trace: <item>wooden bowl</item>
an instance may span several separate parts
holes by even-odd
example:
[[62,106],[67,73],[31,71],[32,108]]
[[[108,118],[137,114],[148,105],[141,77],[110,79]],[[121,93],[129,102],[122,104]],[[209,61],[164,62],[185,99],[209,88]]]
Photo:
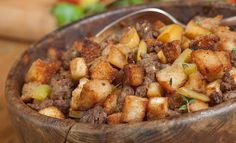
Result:
[[94,16],[74,23],[68,26],[58,30],[50,34],[42,40],[34,45],[26,51],[12,68],[7,79],[5,93],[12,122],[18,133],[20,140],[25,143],[60,143],[91,142],[95,143],[102,142],[141,142],[139,143],[145,142],[149,143],[156,142],[175,142],[210,143],[215,142],[230,143],[236,141],[236,104],[235,100],[223,103],[217,106],[201,112],[186,114],[180,117],[160,120],[129,124],[111,125],[95,125],[78,123],[70,119],[62,120],[47,117],[39,114],[35,111],[31,109],[20,100],[21,90],[24,80],[24,76],[30,65],[35,59],[46,57],[48,48],[53,47],[59,49],[68,48],[75,40],[88,35],[92,35],[96,33],[106,25],[118,18],[128,13],[142,8],[153,7],[159,7],[169,12],[182,22],[186,22],[196,15],[213,16],[220,14],[226,17],[236,15],[236,7],[231,5],[221,4],[208,4],[204,3],[186,4],[174,3],[170,4],[161,4],[143,5],[119,9]]

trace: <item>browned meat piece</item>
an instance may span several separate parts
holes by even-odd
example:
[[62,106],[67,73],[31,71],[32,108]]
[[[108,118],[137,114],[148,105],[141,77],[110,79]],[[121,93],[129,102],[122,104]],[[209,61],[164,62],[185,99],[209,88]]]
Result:
[[136,62],[135,58],[136,60],[135,53],[134,52],[130,52],[128,55],[128,63],[133,64],[137,63]]
[[211,93],[209,97],[210,97],[210,101],[209,104],[210,106],[214,106],[223,102],[223,98],[218,92],[214,92],[212,93]]
[[68,114],[69,113],[70,103],[70,99],[67,99],[63,100],[55,100],[53,101],[53,105],[57,107],[59,110],[60,108],[60,112],[61,110],[64,114]]
[[147,45],[148,49],[147,47],[147,51],[148,53],[157,52],[157,54],[160,49],[161,51],[161,49],[164,45],[161,41],[157,41],[156,38],[146,38],[145,41]]
[[80,122],[85,123],[97,124],[101,124],[106,122],[107,114],[106,114],[101,106],[95,106],[94,108],[87,110],[89,111],[84,112],[82,118],[81,117]]
[[123,83],[124,76],[124,72],[122,68],[121,71],[120,69],[116,75],[115,80],[114,78],[113,84],[116,85]]
[[68,71],[64,71],[66,70],[61,69],[59,73],[54,75],[51,80],[50,84],[52,88],[51,99],[55,100],[58,99],[69,99],[71,96],[72,91],[74,86],[74,84],[71,78],[70,72]]
[[163,52],[166,57],[168,62],[171,63],[172,63],[178,58],[181,53],[181,46],[180,48],[181,42],[178,40],[176,40],[165,44],[162,49],[163,49]]
[[144,75],[144,70],[142,66],[135,64],[127,64],[126,66],[125,64],[123,71],[124,69],[124,82],[129,85],[134,86],[138,86],[142,84],[143,83]]
[[117,101],[117,106],[116,110],[117,112],[121,112],[122,110],[123,105],[125,97],[129,95],[134,95],[134,89],[132,87],[128,86],[124,86],[122,89],[121,94],[118,98]]
[[201,36],[192,41],[190,45],[190,48],[194,50],[200,49],[209,50],[216,50],[217,46],[217,42],[221,41],[220,40],[220,39],[217,35],[213,34],[208,35],[202,36]]
[[64,64],[62,64],[64,68],[64,69],[68,70],[69,69],[70,61],[75,58],[80,56],[80,55],[78,51],[75,47],[72,47],[68,49],[67,48],[66,52],[63,52],[62,57],[62,63]]
[[152,33],[151,34],[152,27],[151,23],[147,21],[142,21],[144,22],[140,22],[136,24],[136,28],[138,33],[141,38],[150,37]]
[[236,89],[236,84],[234,83],[234,79],[231,77],[229,72],[226,72],[223,77],[222,80],[220,87],[221,91],[224,92],[234,90]]
[[32,103],[28,103],[27,105],[31,107],[33,109],[38,111],[47,107],[52,106],[53,106],[53,100],[47,99],[45,100],[44,100],[40,102]]
[[84,57],[86,61],[86,63],[90,63],[91,62],[100,56],[101,52],[101,50],[100,46],[96,43],[90,40],[86,39],[85,39],[82,44],[82,48],[80,52],[82,57]]
[[178,108],[185,103],[181,95],[175,94],[177,95],[168,95],[168,104],[170,109],[174,110]]
[[232,50],[230,56],[231,54],[231,63],[235,68],[236,66],[236,51],[234,50]]
[[135,93],[136,96],[145,97],[147,96],[147,90],[149,85],[152,81],[150,78],[146,76],[145,78],[144,76],[144,81],[142,85],[136,88]]
[[143,67],[145,71],[145,75],[151,79],[153,81],[157,80],[156,79],[155,75],[158,70],[159,72],[160,66],[160,64],[158,60],[157,55],[156,53],[149,53],[151,54],[146,54],[142,56],[142,60],[141,60],[137,63]]
[[223,100],[226,101],[236,98],[236,90],[231,90],[233,91],[229,91],[224,94],[223,95]]

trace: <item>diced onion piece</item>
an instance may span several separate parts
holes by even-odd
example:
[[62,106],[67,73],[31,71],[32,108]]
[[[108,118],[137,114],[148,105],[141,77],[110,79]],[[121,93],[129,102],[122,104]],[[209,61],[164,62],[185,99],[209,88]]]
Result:
[[146,54],[147,52],[147,46],[146,42],[142,40],[139,45],[139,47],[137,53],[137,59],[138,61],[141,60],[141,56],[142,54]]
[[185,49],[181,54],[180,56],[179,54],[179,56],[175,61],[173,64],[173,65],[177,65],[177,64],[181,65],[182,64],[190,61],[191,57],[192,50],[190,49]]
[[78,81],[82,78],[86,76],[88,72],[88,69],[84,58],[77,58],[73,59],[70,63],[70,66],[71,76],[73,80]]
[[166,28],[158,37],[157,40],[162,41],[160,42],[165,42],[165,43],[174,41],[175,40],[180,40],[181,42],[182,38],[183,34],[184,34],[184,30],[183,27],[180,26],[176,24],[171,24],[173,25],[170,25],[167,27]]
[[128,31],[122,35],[120,42],[122,44],[126,45],[130,48],[132,49],[138,46],[140,41],[140,39],[138,34],[135,28],[131,27],[129,27]]
[[178,89],[178,93],[182,95],[187,97],[196,99],[200,100],[204,102],[209,102],[210,100],[210,98],[209,97],[205,95],[194,91],[186,88],[184,87]]
[[118,49],[114,47],[113,46],[110,50],[108,57],[108,61],[113,65],[119,68],[124,68],[122,67],[128,63],[127,60],[126,55],[123,53]]
[[187,37],[191,39],[193,39],[199,36],[201,36],[206,35],[211,33],[206,29],[202,27],[197,24],[192,20],[187,24],[186,30],[185,32]]
[[166,64],[167,63],[167,59],[164,54],[162,50],[160,50],[157,55],[157,56],[161,62],[161,63]]

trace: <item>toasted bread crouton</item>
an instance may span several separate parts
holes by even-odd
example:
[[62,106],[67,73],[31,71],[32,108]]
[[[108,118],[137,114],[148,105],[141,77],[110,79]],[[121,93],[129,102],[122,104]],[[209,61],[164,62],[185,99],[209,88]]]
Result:
[[93,63],[92,67],[90,68],[91,78],[94,79],[109,80],[107,81],[112,82],[115,78],[118,71],[118,70],[112,67],[108,61],[101,59]]
[[139,45],[140,39],[136,29],[133,27],[129,27],[127,32],[124,33],[121,38],[120,43],[126,45],[131,49],[133,49],[137,47]]
[[124,66],[124,75],[125,83],[126,83],[132,86],[138,86],[142,84],[143,83],[144,75],[144,70],[142,66],[135,64],[128,64]]
[[120,90],[116,90],[114,91],[109,95],[108,96],[105,101],[103,105],[104,109],[105,112],[109,115],[115,112],[116,110],[117,102],[119,95],[120,97],[121,92]]
[[[84,39],[82,43],[80,43],[81,45],[76,47],[77,50],[80,50],[81,56],[84,57],[84,58],[86,62],[86,63],[90,63],[91,62],[100,56],[101,52],[102,52],[100,46],[96,43],[88,39]],[[81,46],[83,47],[80,47]]]
[[207,35],[210,34],[210,31],[202,27],[198,24],[192,20],[187,24],[185,31],[186,36],[191,39],[193,39],[199,36]]
[[219,26],[221,27],[219,27],[215,29],[214,28],[214,33],[221,38],[220,39],[220,40],[218,48],[221,50],[227,51],[230,52],[236,47],[236,32],[232,31],[230,31],[229,27]]
[[163,89],[170,93],[174,92],[175,91],[180,87],[184,85],[184,84],[187,80],[187,77],[182,67],[177,65],[172,65],[157,72],[156,76],[159,83]]
[[236,83],[236,68],[234,66],[229,72],[230,76],[233,78],[235,83]]
[[113,65],[119,68],[123,68],[125,64],[126,65],[128,63],[126,55],[119,50],[119,49],[115,47],[111,47],[109,53],[108,57],[108,61]]
[[163,47],[163,49],[162,49],[165,56],[166,57],[168,62],[171,63],[172,63],[178,58],[181,53],[181,49],[180,44],[181,44],[179,40],[176,40],[165,44]]
[[81,80],[80,78],[79,85],[78,84],[77,88],[72,91],[72,96],[70,104],[71,109],[76,111],[77,109],[78,111],[79,103],[80,95],[84,85],[85,84],[89,81],[87,78],[82,78]]
[[195,50],[197,51],[193,51],[191,55],[192,59],[193,62],[196,63],[197,66],[200,72],[205,76],[206,76],[209,81],[213,81],[213,80],[218,78],[222,71],[223,67],[223,66],[220,60],[214,52],[210,50]]
[[65,118],[64,114],[56,107],[52,106],[45,108],[41,110],[39,110],[39,112],[40,114],[54,118],[63,119]]
[[193,112],[204,110],[208,108],[209,107],[208,104],[199,100],[196,100],[195,98],[194,102],[192,102],[189,106],[190,111]]
[[39,86],[42,85],[38,82],[30,82],[25,84],[24,85],[22,90],[22,94],[21,99],[24,100],[22,101],[26,103],[32,101],[33,100],[33,96],[32,93],[33,95],[33,90]]
[[202,17],[198,17],[198,21],[197,19],[199,25],[202,27],[211,31],[218,27],[219,27],[220,24],[223,17],[220,15],[219,15],[215,17],[208,17],[210,18]]
[[154,82],[153,82],[149,84],[147,92],[147,96],[150,97],[160,97],[161,96],[163,91],[162,90],[160,85],[158,84],[160,83]]
[[88,69],[85,61],[84,58],[77,58],[73,59],[70,63],[70,68],[71,76],[73,80],[78,81],[82,78],[86,76],[88,73]]
[[200,72],[195,72],[189,75],[189,79],[188,80],[184,86],[185,87],[189,89],[194,90],[198,92],[204,93],[206,89],[206,82],[203,76],[202,76]]
[[180,26],[176,24],[173,24],[166,26],[165,30],[158,36],[157,40],[165,43],[171,42],[177,40],[181,41],[184,33],[184,31],[183,27]]
[[210,83],[206,86],[206,93],[208,96],[214,92],[216,92],[222,94],[220,87],[221,80],[220,82],[220,80],[216,80]]
[[110,124],[117,124],[121,123],[121,117],[122,113],[116,113],[109,115],[107,118],[107,123]]
[[96,104],[103,104],[103,103],[108,95],[112,92],[112,87],[110,83],[106,80],[100,80],[94,79],[89,81],[84,85],[80,95],[79,101],[78,105],[79,103],[78,109],[81,110],[86,110],[93,107]]
[[148,104],[147,110],[147,114],[148,120],[152,120],[164,118],[166,117],[168,110],[168,99],[165,97],[152,97],[154,98],[150,98]]
[[230,53],[229,53],[225,51],[215,51],[215,53],[218,58],[221,62],[223,66],[223,70],[226,71],[232,70],[231,69],[232,67],[230,57]]
[[48,83],[51,78],[53,74],[57,72],[59,68],[59,63],[57,62],[46,63],[40,59],[39,59],[35,61],[34,61],[31,66],[27,73],[25,78],[26,82],[32,82],[34,81],[42,83]]
[[145,116],[146,109],[148,101],[148,99],[147,98],[143,98],[131,95],[125,97],[124,105],[123,105],[121,118],[122,122],[126,122],[128,123],[135,122],[139,122],[143,121],[143,120]]

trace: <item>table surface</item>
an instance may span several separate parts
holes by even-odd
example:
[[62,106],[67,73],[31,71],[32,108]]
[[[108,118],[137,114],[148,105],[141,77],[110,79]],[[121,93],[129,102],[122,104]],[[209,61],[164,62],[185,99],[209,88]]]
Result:
[[5,83],[8,72],[9,71],[11,67],[24,50],[28,48],[26,47],[29,47],[30,43],[15,41],[3,39],[0,38],[0,63],[0,109],[0,142],[3,143],[19,143],[19,141],[17,138],[17,136],[14,129],[11,124],[8,114],[7,108],[6,107],[6,103],[4,93]]

